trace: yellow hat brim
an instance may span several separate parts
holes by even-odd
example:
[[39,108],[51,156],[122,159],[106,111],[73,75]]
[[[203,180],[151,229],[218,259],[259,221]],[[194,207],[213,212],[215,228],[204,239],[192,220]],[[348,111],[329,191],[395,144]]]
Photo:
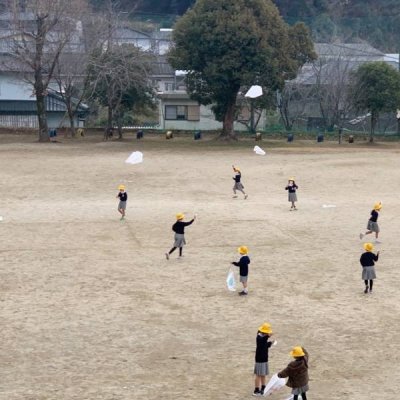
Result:
[[239,254],[243,255],[247,255],[248,253],[248,249],[246,248],[240,247],[236,250],[240,253]]
[[261,332],[267,334],[272,334],[272,329],[270,328],[266,328],[262,326],[261,326],[257,329]]
[[294,349],[289,353],[291,355],[289,356],[296,358],[305,356],[305,354],[303,350],[297,351]]
[[374,247],[372,244],[373,243],[365,243],[363,246],[364,250],[368,251],[369,252],[373,251]]

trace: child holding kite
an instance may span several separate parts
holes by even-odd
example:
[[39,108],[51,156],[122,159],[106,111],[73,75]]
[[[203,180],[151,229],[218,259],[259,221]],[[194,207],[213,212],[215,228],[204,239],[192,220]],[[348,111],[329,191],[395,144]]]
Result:
[[377,222],[379,215],[379,211],[380,211],[382,207],[382,202],[378,202],[374,204],[374,207],[370,214],[371,216],[368,222],[367,227],[367,231],[364,235],[362,232],[359,236],[362,240],[364,236],[372,233],[375,232],[375,239],[376,237],[375,243],[379,243],[378,238],[380,230],[379,226]]
[[246,246],[242,246],[238,248],[238,251],[241,256],[240,260],[237,262],[232,262],[232,264],[240,268],[239,272],[240,278],[240,282],[241,282],[243,286],[243,290],[238,295],[243,296],[248,295],[248,283],[247,285],[248,278],[248,270],[249,270],[248,266],[250,263],[250,259],[248,256],[248,249]]
[[234,166],[232,166],[234,173],[235,171],[235,176],[232,178],[235,182],[233,188],[234,195],[233,198],[237,198],[236,190],[237,191],[239,191],[243,193],[244,197],[244,199],[247,199],[248,195],[244,192],[244,187],[242,183],[241,182],[241,173],[240,169]]
[[185,227],[190,225],[195,221],[196,217],[196,214],[191,221],[187,222],[183,222],[184,217],[184,213],[178,213],[176,216],[176,223],[172,226],[172,230],[175,232],[174,239],[174,244],[170,251],[167,253],[165,253],[166,259],[169,260],[169,255],[173,253],[178,247],[179,249],[179,256],[182,257],[182,255],[183,247],[186,243],[184,235],[184,231]]
[[379,257],[379,250],[376,255],[371,251],[373,251],[373,247],[372,243],[365,243],[364,246],[365,252],[361,255],[360,259],[360,263],[362,267],[362,278],[365,284],[365,288],[364,293],[368,293],[368,291],[372,294],[373,284],[373,280],[376,279],[375,267],[375,262],[377,262]]
[[296,191],[298,188],[293,177],[292,177],[288,179],[288,184],[285,189],[286,190],[288,190],[288,201],[291,202],[291,206],[290,211],[294,210],[298,210],[297,209],[295,205],[295,202],[297,202],[297,196]]
[[124,220],[127,200],[128,197],[126,192],[125,191],[125,186],[121,184],[118,188],[119,189],[119,193],[117,194],[116,198],[119,198],[118,211],[121,215],[120,221]]
[[271,342],[269,340],[272,334],[272,329],[270,323],[265,323],[258,328],[256,340],[255,364],[254,368],[255,380],[255,388],[252,396],[258,396],[264,394],[264,390],[266,386],[266,376],[269,375],[268,358],[269,354],[269,349],[276,341]]
[[309,383],[308,368],[308,362],[309,356],[307,351],[302,347],[298,346],[293,348],[290,354],[294,359],[294,361],[290,362],[285,369],[278,373],[278,378],[288,378],[286,385],[291,388],[292,388],[293,400],[298,400],[300,394],[303,400],[307,400],[306,392],[309,390],[308,381]]

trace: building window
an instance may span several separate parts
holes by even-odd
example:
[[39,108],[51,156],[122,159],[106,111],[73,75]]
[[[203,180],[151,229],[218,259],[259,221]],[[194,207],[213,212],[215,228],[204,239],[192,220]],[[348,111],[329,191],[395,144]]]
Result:
[[165,120],[178,120],[199,121],[200,119],[200,107],[197,105],[191,105],[187,106],[183,105],[165,105]]
[[174,89],[174,84],[171,82],[165,82],[164,85],[165,91],[173,91]]

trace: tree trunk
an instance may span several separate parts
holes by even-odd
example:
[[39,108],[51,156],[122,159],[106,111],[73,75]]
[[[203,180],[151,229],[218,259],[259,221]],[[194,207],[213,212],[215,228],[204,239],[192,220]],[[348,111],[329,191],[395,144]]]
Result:
[[46,89],[43,78],[42,69],[43,50],[46,34],[45,26],[45,22],[43,18],[37,18],[37,35],[35,43],[36,50],[35,57],[34,82],[34,87],[36,98],[37,111],[38,115],[39,133],[39,142],[49,142],[50,140],[48,129],[46,109]]
[[49,142],[50,140],[48,129],[46,110],[46,97],[42,94],[44,93],[36,93],[36,101],[38,117],[39,129],[39,142]]
[[76,137],[76,131],[75,127],[74,114],[71,108],[72,107],[67,107],[68,109],[68,115],[70,123],[70,127],[71,137],[74,138]]
[[105,140],[107,140],[110,138],[113,131],[113,112],[111,104],[110,106],[109,104],[108,108],[107,127],[105,133]]
[[226,112],[223,119],[223,127],[221,135],[222,138],[227,139],[233,139],[237,140],[237,138],[234,131],[235,107],[236,103],[236,95],[235,98],[228,103],[227,107]]
[[378,118],[378,115],[376,111],[372,111],[371,114],[371,126],[370,131],[369,142],[373,142],[374,140],[374,135],[377,122]]

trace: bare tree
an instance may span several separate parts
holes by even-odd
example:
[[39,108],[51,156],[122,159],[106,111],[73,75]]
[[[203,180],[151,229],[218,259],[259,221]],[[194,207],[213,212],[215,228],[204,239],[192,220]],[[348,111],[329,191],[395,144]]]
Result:
[[284,83],[286,84],[282,92],[277,93],[277,104],[281,119],[287,131],[291,131],[296,122],[307,117],[310,108],[310,104],[313,104],[313,100],[315,95],[315,90],[314,86],[306,83],[295,80]]
[[354,66],[359,65],[339,53],[335,58],[328,60],[320,59],[313,63],[316,82],[316,95],[321,115],[324,121],[325,128],[331,130],[336,126],[341,126],[344,116],[349,114],[353,107],[349,95],[349,86],[350,74]]
[[78,23],[78,30],[85,38],[84,46],[79,47],[76,52],[69,52],[67,47],[57,61],[54,73],[54,80],[57,84],[59,93],[65,103],[70,126],[71,136],[76,137],[75,121],[75,117],[78,113],[83,101],[90,101],[94,95],[93,88],[90,83],[88,71],[95,49],[100,48],[105,45],[108,37],[108,30],[101,15],[89,15],[83,17]]
[[27,1],[9,0],[10,20],[12,25],[13,37],[11,45],[11,56],[21,64],[27,72],[25,78],[33,87],[33,91],[36,98],[39,128],[39,142],[45,142],[49,141],[46,107],[46,97],[60,57],[64,50],[68,49],[69,52],[75,52],[80,45],[77,33],[77,18],[85,12],[86,0],[31,0]]
[[[151,68],[152,57],[147,53],[132,45],[123,45],[109,48],[105,51],[98,49],[93,55],[89,68],[89,74],[90,88],[93,92],[95,97],[101,105],[106,107],[108,112],[107,125],[105,132],[105,139],[108,139],[113,129],[114,121],[121,121],[122,116],[124,109],[147,104],[150,106],[153,104],[153,90],[148,75]],[[120,138],[122,138],[122,130],[119,130]]]

